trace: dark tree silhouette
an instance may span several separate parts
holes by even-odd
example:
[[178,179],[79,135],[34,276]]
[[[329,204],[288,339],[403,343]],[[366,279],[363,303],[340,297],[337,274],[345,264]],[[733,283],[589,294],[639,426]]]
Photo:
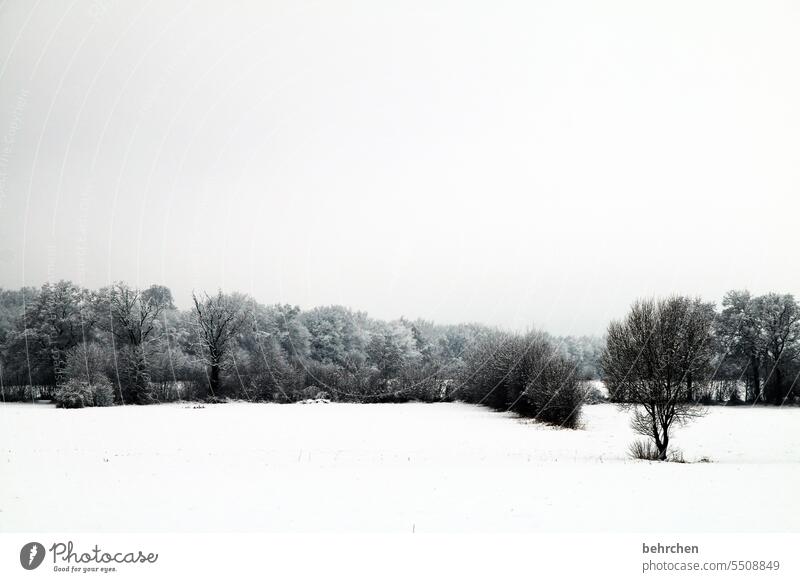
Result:
[[659,460],[666,460],[672,427],[702,414],[702,410],[689,397],[693,386],[703,382],[707,379],[712,350],[713,306],[694,299],[679,296],[661,300],[640,300],[635,303],[624,320],[611,322],[608,329],[606,349],[602,357],[602,366],[610,393],[617,403],[633,410],[632,427],[637,433],[651,438],[656,448]]

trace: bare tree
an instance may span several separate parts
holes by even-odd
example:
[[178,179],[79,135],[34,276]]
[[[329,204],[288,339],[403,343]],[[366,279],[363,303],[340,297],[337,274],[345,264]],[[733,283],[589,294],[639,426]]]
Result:
[[171,292],[166,287],[155,285],[143,290],[131,287],[127,283],[119,282],[100,291],[98,301],[99,320],[101,327],[111,334],[121,359],[120,365],[117,369],[117,380],[123,400],[140,404],[150,403],[154,401],[150,388],[150,377],[145,350],[146,344],[152,340],[159,325],[159,319],[165,310],[174,308]]
[[222,368],[227,358],[231,354],[235,339],[245,321],[242,298],[236,295],[223,294],[220,290],[215,296],[204,293],[202,298],[193,293],[194,313],[197,331],[196,340],[199,345],[199,351],[208,369],[209,388],[213,396],[218,393],[221,383],[221,374]]
[[651,439],[655,445],[659,460],[666,460],[672,427],[702,414],[702,409],[690,399],[691,387],[706,380],[712,349],[713,306],[696,299],[677,296],[662,300],[640,300],[635,303],[624,320],[611,322],[608,329],[606,348],[602,357],[602,365],[609,390],[613,397],[620,405],[633,410],[632,427],[636,432]]
[[119,342],[135,346],[139,346],[146,342],[153,334],[158,324],[160,315],[166,310],[174,307],[171,293],[168,288],[157,285],[153,285],[146,289],[134,288],[123,282],[119,282],[100,291],[99,296],[100,312],[100,319],[102,327],[114,335],[115,339]]

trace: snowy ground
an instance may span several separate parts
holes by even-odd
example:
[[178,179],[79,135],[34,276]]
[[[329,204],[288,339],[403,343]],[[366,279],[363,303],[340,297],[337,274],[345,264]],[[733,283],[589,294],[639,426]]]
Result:
[[474,406],[456,403],[380,405],[317,404],[280,405],[234,403],[197,408],[188,404],[60,411],[45,404],[0,404],[0,531],[134,531],[478,531],[800,531],[800,408],[712,408],[708,415],[678,433],[677,443],[688,461],[708,456],[713,463],[663,464],[629,460],[625,455],[632,437],[625,414],[606,404],[585,407],[583,430],[554,429]]

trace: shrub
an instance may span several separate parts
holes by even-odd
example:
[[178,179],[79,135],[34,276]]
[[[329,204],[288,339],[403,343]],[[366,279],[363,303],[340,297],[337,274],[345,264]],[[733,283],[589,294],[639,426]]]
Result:
[[69,380],[56,388],[53,399],[57,406],[63,408],[78,408],[100,406],[111,406],[114,401],[113,389],[111,384],[105,376],[97,374],[93,384],[75,379]]
[[64,381],[75,380],[93,384],[97,379],[104,378],[107,382],[108,375],[113,369],[113,355],[109,349],[93,342],[88,343],[84,342],[77,345],[67,351],[65,357],[65,361],[62,373]]
[[584,393],[577,380],[574,363],[562,355],[544,335],[532,333],[522,336],[501,332],[492,332],[477,340],[466,355],[462,376],[462,389],[458,394],[463,401],[481,404],[500,410],[509,410],[521,415],[568,428],[575,428],[578,424]]
[[232,386],[231,394],[236,397],[242,398],[253,401],[268,401],[272,400],[291,401],[299,398],[294,394],[303,387],[305,377],[304,372],[290,360],[275,341],[260,341],[252,345],[249,351],[241,347],[235,354],[237,382]]
[[[337,365],[310,361],[305,366],[306,375],[305,382],[316,390],[323,390],[329,393],[333,400],[347,402],[375,402],[375,394],[370,385],[371,375],[371,369],[366,366],[353,366],[349,369],[344,368]],[[296,398],[302,398],[306,396],[303,390],[298,390]]]
[[678,450],[673,450],[668,456],[668,462],[680,463],[682,464],[687,462],[684,457],[682,451]]
[[637,440],[632,443],[629,448],[629,453],[632,458],[637,459],[654,461],[659,459],[659,452],[652,442],[648,440]]
[[69,380],[56,388],[53,399],[57,406],[61,408],[80,408],[93,405],[93,399],[91,393],[91,388],[88,383],[77,380]]
[[574,375],[574,366],[567,359],[557,356],[547,360],[525,389],[524,398],[526,402],[526,409],[533,414],[536,419],[568,428],[577,428],[580,418],[580,412],[583,402],[584,392],[580,387]]

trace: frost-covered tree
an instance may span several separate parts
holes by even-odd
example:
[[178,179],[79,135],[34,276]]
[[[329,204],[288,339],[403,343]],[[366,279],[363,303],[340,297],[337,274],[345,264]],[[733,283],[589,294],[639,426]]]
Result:
[[328,306],[315,308],[302,314],[300,319],[310,334],[310,358],[321,363],[338,365],[347,370],[353,371],[359,369],[366,362],[366,353],[365,349],[369,338],[367,329],[369,324],[366,314],[354,311],[341,306]]
[[796,387],[797,379],[794,373],[800,358],[800,307],[792,295],[772,293],[754,297],[747,291],[731,291],[725,295],[717,329],[726,359],[721,368],[731,367],[733,372],[741,370],[740,375],[746,373],[749,380],[747,398],[754,403],[762,399],[780,405],[790,396]]
[[0,345],[4,344],[7,338],[8,333],[12,331],[16,325],[17,321],[22,319],[26,302],[29,303],[37,296],[39,290],[34,287],[27,287],[16,290],[0,288]]
[[404,367],[413,363],[418,363],[420,359],[420,354],[417,349],[417,342],[411,328],[404,325],[402,321],[376,324],[375,329],[371,332],[369,342],[366,347],[368,362],[376,368],[378,372],[379,383],[382,390],[387,391],[390,381],[399,376]]
[[80,343],[91,340],[94,333],[95,315],[92,309],[93,293],[68,281],[44,284],[37,293],[25,300],[25,308],[12,329],[7,332],[4,348],[4,375],[22,383],[55,385],[62,377],[67,351]]
[[302,390],[304,381],[304,362],[309,353],[309,333],[298,317],[301,311],[298,307],[287,305],[264,306],[249,298],[244,304],[244,321],[238,340],[235,361],[235,370],[240,382],[243,397],[258,400],[275,398],[279,400],[290,401],[303,398]]
[[168,310],[174,309],[172,294],[168,288],[158,285],[153,285],[145,289],[134,288],[123,282],[119,282],[100,290],[96,301],[99,326],[109,334],[117,352],[116,378],[120,387],[121,398],[125,403],[145,404],[152,403],[154,398],[150,384],[151,377],[148,362],[148,348],[163,327],[161,316]]
[[787,372],[798,358],[798,351],[800,339],[800,307],[792,295],[786,294],[769,293],[757,299],[758,312],[763,332],[766,358],[769,365],[765,387],[765,400],[775,404],[781,404],[789,397],[796,383],[796,378],[788,377]]
[[593,380],[600,379],[602,371],[600,360],[605,343],[603,338],[595,336],[561,336],[550,339],[560,350],[565,356],[578,364],[577,365],[576,373],[579,378],[585,380]]
[[247,304],[253,329],[277,344],[289,360],[301,360],[308,357],[310,352],[310,334],[301,319],[301,311],[299,307],[288,305],[278,305],[262,306],[253,301]]
[[722,303],[722,309],[717,320],[716,327],[719,348],[727,360],[719,367],[722,372],[729,370],[731,378],[739,377],[746,373],[748,378],[746,400],[756,402],[760,399],[762,391],[761,382],[763,363],[766,353],[766,338],[764,333],[759,302],[747,291],[732,290],[725,294]]
[[246,321],[244,307],[246,300],[243,296],[236,294],[227,294],[219,291],[214,295],[192,293],[194,307],[193,314],[194,332],[192,340],[197,354],[208,369],[208,386],[213,396],[220,393],[223,367],[233,352],[238,334]]

